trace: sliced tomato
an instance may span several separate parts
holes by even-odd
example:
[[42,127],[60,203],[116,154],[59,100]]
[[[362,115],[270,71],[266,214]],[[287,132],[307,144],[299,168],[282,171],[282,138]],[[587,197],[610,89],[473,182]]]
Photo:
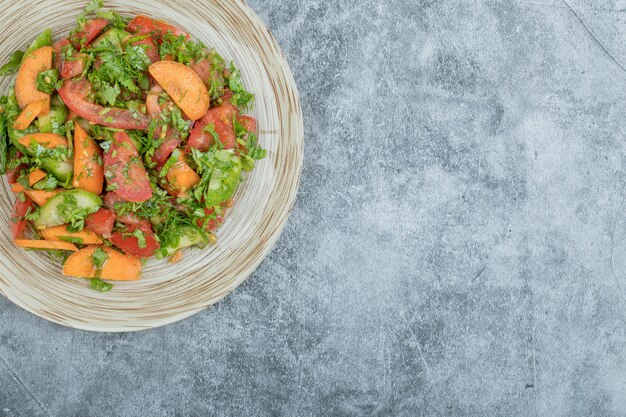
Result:
[[55,53],[54,64],[58,71],[62,74],[64,61],[63,56],[63,48],[71,43],[68,38],[64,38],[54,43],[53,48]]
[[89,20],[84,24],[83,29],[75,33],[70,36],[70,41],[75,48],[79,51],[85,46],[86,46],[92,42],[108,24],[108,20],[102,18],[98,18]]
[[[126,253],[130,255],[141,257],[149,257],[153,255],[156,250],[161,246],[156,239],[151,227],[148,228],[137,225],[127,225],[127,231],[123,232],[118,231],[112,234],[110,239],[112,243]],[[135,236],[128,236],[136,230],[140,230],[143,234],[146,243],[140,247],[139,242],[139,238]]]
[[234,147],[236,138],[234,133],[233,118],[237,116],[238,111],[236,107],[229,103],[225,103],[220,106],[209,110],[201,119],[196,122],[190,134],[188,142],[188,146],[192,147],[204,152],[208,150],[213,143],[214,137],[211,132],[205,130],[206,127],[211,124],[213,125],[213,131],[217,134],[218,138],[223,144],[225,149],[230,149]]
[[67,107],[75,113],[93,123],[115,128],[120,129],[129,129],[146,130],[149,124],[149,117],[145,114],[138,112],[132,112],[125,109],[104,107],[88,101],[87,98],[90,93],[92,88],[90,83],[84,79],[70,79],[64,81],[63,85],[59,90],[59,95]]
[[163,142],[155,151],[152,159],[157,163],[158,167],[162,167],[175,149],[179,146],[182,141],[179,131],[168,126],[166,134],[166,137]]
[[115,193],[126,201],[137,202],[142,202],[152,198],[152,191],[149,178],[140,156],[133,142],[125,132],[116,132],[108,151],[104,155],[104,165],[105,175],[108,185],[115,187]]
[[238,122],[249,132],[253,132],[251,133],[257,134],[257,124],[256,119],[253,118],[249,116],[241,116],[238,118]]
[[226,90],[220,97],[222,101],[222,103],[231,103],[233,95],[232,91],[228,90]]
[[31,208],[34,209],[33,203],[30,199],[26,197],[25,201],[21,201],[17,197],[14,203],[13,210],[11,218],[12,224],[12,235],[14,239],[21,238],[28,222],[23,218]]
[[198,61],[193,61],[195,62],[190,63],[189,67],[196,72],[196,74],[200,77],[203,82],[208,83],[209,79],[212,78],[212,65],[207,59],[203,58]]
[[146,54],[152,63],[160,60],[160,56],[157,45],[153,37],[154,36],[147,36],[149,37],[133,42],[132,45],[137,46],[135,45],[143,46]]
[[127,31],[138,34],[151,34],[155,36],[156,40],[160,42],[163,35],[169,31],[170,31],[177,36],[184,35],[189,40],[189,35],[185,32],[161,20],[153,19],[143,15],[137,15],[126,27]]
[[100,208],[97,212],[93,213],[86,217],[85,222],[85,228],[103,237],[107,238],[111,236],[112,231],[115,224],[116,216],[114,212],[110,210],[105,208]]
[[[223,223],[224,219],[223,214],[222,215],[218,215],[213,219],[207,219],[209,220],[201,219],[197,220],[197,226],[201,227],[210,232],[214,231]],[[206,216],[211,216],[214,212],[214,208],[206,208],[204,209]]]
[[155,119],[159,118],[163,109],[167,106],[167,102],[161,104],[159,101],[164,90],[157,82],[147,94],[146,99],[146,106],[149,116]]
[[127,213],[121,214],[117,213],[115,208],[115,204],[119,202],[125,202],[126,200],[122,198],[114,192],[108,192],[103,198],[104,203],[107,208],[112,211],[116,214],[116,221],[128,225],[142,225],[142,227],[150,227],[150,223],[145,219],[141,219],[132,213]]
[[60,73],[62,79],[68,79],[82,74],[85,68],[85,64],[88,57],[85,53],[77,53],[70,59],[63,60],[62,69]]

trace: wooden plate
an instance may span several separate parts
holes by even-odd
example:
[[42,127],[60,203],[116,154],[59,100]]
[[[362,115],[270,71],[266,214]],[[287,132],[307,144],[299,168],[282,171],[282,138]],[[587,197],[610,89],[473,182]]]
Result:
[[[260,162],[237,192],[235,205],[217,233],[219,244],[211,248],[187,250],[183,260],[176,264],[153,260],[145,266],[142,281],[127,283],[116,283],[109,293],[100,293],[90,290],[88,280],[63,277],[59,263],[41,253],[21,250],[12,244],[10,232],[10,213],[14,197],[5,178],[0,185],[0,230],[2,241],[0,248],[0,292],[21,307],[44,318],[63,325],[95,331],[130,331],[160,326],[186,318],[219,301],[241,284],[258,265],[274,244],[285,224],[296,195],[303,159],[303,127],[299,99],[293,78],[285,58],[272,35],[256,15],[243,1],[233,0],[160,0],[134,0],[130,2],[119,0],[106,0],[106,7],[125,15],[144,14],[169,21],[217,50],[226,59],[233,60],[240,69],[245,87],[256,95],[256,101],[251,115],[258,119],[260,143],[267,151],[267,158]],[[20,0],[0,3],[0,62],[4,62],[15,49],[23,49],[46,27],[52,27],[56,39],[73,27],[77,16],[85,5],[84,1],[40,1]],[[6,94],[14,78],[5,76],[0,82],[0,92]]]

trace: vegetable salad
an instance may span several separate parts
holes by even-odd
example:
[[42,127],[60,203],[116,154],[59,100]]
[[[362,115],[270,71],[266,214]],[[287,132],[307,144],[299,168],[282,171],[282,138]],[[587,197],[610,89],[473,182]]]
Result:
[[0,99],[0,173],[5,173],[16,197],[12,215],[12,234],[16,245],[28,249],[46,250],[63,260],[63,275],[90,278],[93,290],[108,291],[112,285],[104,280],[135,280],[140,278],[143,261],[153,256],[176,262],[181,259],[184,247],[204,247],[217,242],[214,232],[222,222],[239,185],[265,153],[258,143],[256,120],[246,115],[255,97],[243,87],[239,70],[213,50],[180,29],[163,21],[140,15],[128,20],[113,11],[102,11],[102,0],[92,0],[78,18],[76,27],[65,37],[53,43],[50,29],[45,30],[26,51],[15,51],[0,69],[0,76],[16,75],[13,89]]

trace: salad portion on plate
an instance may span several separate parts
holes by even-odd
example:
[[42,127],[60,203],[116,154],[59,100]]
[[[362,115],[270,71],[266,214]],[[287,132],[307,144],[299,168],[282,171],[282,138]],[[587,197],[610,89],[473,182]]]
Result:
[[101,0],[90,2],[66,37],[53,42],[50,29],[46,29],[25,52],[15,51],[0,69],[0,76],[15,75],[14,87],[0,99],[0,174],[6,174],[16,198],[11,218],[12,235],[16,245],[28,249],[48,251],[63,260],[63,275],[91,278],[91,288],[107,292],[112,285],[102,280],[135,280],[140,278],[143,261],[153,256],[176,262],[182,258],[184,247],[203,247],[216,243],[215,231],[232,205],[235,191],[265,152],[258,143],[256,120],[246,115],[255,97],[242,86],[239,70],[216,52],[180,29],[163,21],[145,16],[123,17],[113,11],[103,12]]

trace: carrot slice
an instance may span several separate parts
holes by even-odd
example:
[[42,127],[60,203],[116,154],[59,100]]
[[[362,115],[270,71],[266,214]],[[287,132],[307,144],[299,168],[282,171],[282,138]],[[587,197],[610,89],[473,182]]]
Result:
[[190,120],[196,120],[200,118],[207,112],[210,102],[208,92],[206,86],[199,76],[189,67],[181,63],[173,61],[158,61],[149,66],[149,72],[154,78],[163,88]]
[[15,244],[19,247],[35,249],[61,250],[78,251],[78,248],[73,244],[69,242],[42,240],[14,239]]
[[179,249],[171,256],[170,261],[171,264],[177,263],[182,260],[183,257],[182,250]]
[[63,146],[67,147],[68,143],[66,138],[60,135],[53,133],[36,133],[32,134],[26,135],[19,139],[19,143],[23,146],[29,148],[32,140],[45,147],[54,148],[59,146]]
[[29,175],[29,185],[31,186],[33,185],[44,178],[47,174],[43,170],[39,169],[32,171]]
[[21,184],[16,182],[17,183],[12,184],[11,189],[11,191],[17,194],[18,193],[27,191],[26,190],[26,188],[22,185]]
[[200,178],[196,172],[190,167],[186,163],[182,154],[179,156],[178,160],[169,170],[166,176],[167,180],[172,186],[172,191],[178,196],[184,195],[189,189],[200,182]]
[[95,193],[97,195],[101,194],[104,180],[104,173],[102,153],[99,147],[95,142],[80,125],[76,122],[74,136],[74,171],[72,183],[74,187]]
[[92,261],[92,257],[96,248],[100,247],[107,253],[108,257],[103,266],[98,277],[103,279],[127,281],[140,279],[142,266],[139,258],[119,252],[106,246],[91,246],[80,250],[68,257],[63,267],[63,275],[89,278],[93,278],[98,275]]
[[25,108],[29,103],[40,100],[45,100],[44,106],[40,113],[44,115],[49,112],[50,104],[50,95],[42,92],[37,89],[37,77],[40,73],[51,69],[52,65],[52,58],[53,48],[50,46],[44,46],[32,52],[25,57],[18,72],[15,84],[15,94],[20,108]]
[[91,231],[86,229],[76,232],[71,232],[67,230],[66,225],[59,225],[61,226],[52,227],[41,231],[42,236],[47,240],[56,241],[67,241],[70,239],[77,239],[76,243],[87,244],[101,244],[102,240],[97,235]]
[[17,130],[22,130],[26,129],[41,112],[42,112],[46,105],[47,101],[44,99],[30,102],[22,111],[18,116],[14,122],[13,128]]
[[51,198],[65,190],[61,188],[58,188],[53,190],[47,191],[49,190],[23,190],[24,193],[39,206],[43,206]]

